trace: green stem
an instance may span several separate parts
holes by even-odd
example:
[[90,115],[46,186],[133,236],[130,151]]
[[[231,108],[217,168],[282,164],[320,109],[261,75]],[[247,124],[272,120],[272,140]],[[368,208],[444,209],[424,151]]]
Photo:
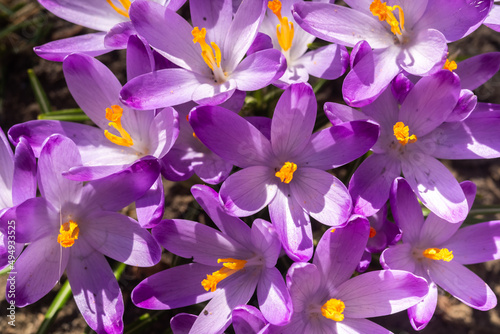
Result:
[[52,108],[51,109],[50,103],[44,90],[41,84],[32,69],[28,69],[28,75],[32,89],[33,89],[35,96],[36,99],[42,113],[45,114],[50,113]]
[[167,310],[156,311],[152,316],[150,313],[146,313],[142,315],[135,321],[129,325],[125,328],[124,334],[128,334],[143,333],[145,328],[146,328],[156,321],[159,317],[167,312]]
[[73,108],[71,109],[64,109],[50,112],[50,115],[69,115],[80,114],[84,114],[84,112],[79,108]]
[[69,115],[59,114],[53,115],[53,113],[51,112],[47,114],[42,114],[38,115],[38,119],[41,120],[52,120],[69,121],[78,122],[90,120],[88,116],[84,114],[67,114]]
[[317,83],[315,84],[313,88],[314,94],[318,94],[317,93],[328,81],[325,79],[319,79]]
[[72,294],[68,279],[66,281],[61,288],[53,301],[45,315],[45,317],[42,323],[38,329],[37,334],[43,334],[48,333],[48,331],[55,320],[58,313],[64,306]]

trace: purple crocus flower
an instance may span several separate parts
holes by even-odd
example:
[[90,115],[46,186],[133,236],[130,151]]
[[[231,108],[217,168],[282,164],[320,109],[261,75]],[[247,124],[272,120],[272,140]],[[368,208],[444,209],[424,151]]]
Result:
[[[10,208],[36,196],[36,164],[33,152],[25,140],[21,140],[16,148],[15,155],[12,151],[10,145],[0,127],[0,218]],[[17,241],[16,234],[16,221],[10,220],[0,220],[0,270],[13,263],[21,251],[24,244]]]
[[395,76],[402,71],[419,76],[430,74],[443,66],[447,51],[447,42],[453,42],[469,34],[482,23],[494,1],[474,0],[470,1],[458,0],[413,1],[403,0],[394,0],[382,3],[381,0],[346,0],[350,8],[332,4],[304,2],[296,3],[293,8],[294,16],[299,25],[305,30],[316,36],[325,40],[354,48],[351,56],[357,53],[362,41],[368,42],[369,47],[354,65],[343,84],[343,97],[349,105],[359,107],[369,104],[379,96]]
[[[437,302],[437,285],[441,287],[459,300],[471,307],[481,310],[489,310],[496,306],[497,299],[494,293],[484,281],[464,266],[488,261],[500,258],[500,221],[493,221],[476,224],[459,229],[462,222],[455,224],[445,221],[431,212],[428,217],[424,220],[421,208],[409,185],[404,179],[399,178],[394,181],[391,192],[391,206],[394,218],[403,233],[402,243],[388,248],[382,254],[380,261],[384,268],[407,270],[427,279],[429,286],[429,293],[421,302],[408,310],[410,321],[415,330],[422,330],[430,320],[435,310]],[[472,182],[466,181],[460,184],[467,198],[469,209],[472,205],[476,192],[476,187]]]
[[[72,54],[63,61],[63,70],[70,91],[81,108],[98,127],[69,122],[40,120],[31,121],[12,127],[9,133],[14,142],[18,142],[19,138],[25,137],[38,156],[42,144],[46,138],[55,133],[64,135],[72,139],[78,146],[82,159],[82,166],[74,165],[64,174],[69,178],[79,181],[95,180],[123,170],[139,159],[147,156],[161,159],[169,151],[178,135],[178,125],[177,112],[171,107],[160,110],[136,111],[122,104],[119,99],[119,92],[122,86],[112,72],[103,64],[90,56],[81,54]],[[156,182],[148,193],[136,203],[139,220],[142,226],[152,226],[161,220],[164,208],[164,196],[160,173],[158,173]],[[131,36],[127,53],[129,77],[152,70],[154,66],[150,63],[152,56],[150,48],[135,36]]]
[[232,112],[219,107],[203,106],[197,107],[190,113],[189,120],[198,138],[208,147],[218,155],[242,169],[228,177],[221,187],[220,196],[228,212],[236,216],[249,216],[259,211],[268,205],[271,220],[281,238],[285,250],[292,259],[306,261],[310,259],[313,253],[312,232],[309,215],[326,225],[339,227],[345,225],[351,211],[352,203],[344,185],[334,176],[324,171],[347,163],[364,154],[373,144],[377,137],[378,127],[372,123],[361,121],[340,124],[312,134],[315,122],[317,105],[312,88],[306,83],[296,83],[289,86],[278,101],[272,121],[270,140],[249,122]]
[[183,18],[174,12],[155,3],[138,0],[131,5],[130,13],[135,29],[159,52],[180,68],[167,69],[137,77],[126,84],[121,93],[122,101],[136,109],[150,109],[181,104],[192,100],[201,104],[220,104],[229,98],[236,89],[243,91],[257,90],[266,86],[282,75],[284,68],[284,58],[278,50],[268,49],[256,52],[243,59],[255,37],[265,12],[265,0],[244,0],[233,17],[232,0],[218,0],[214,1],[198,0],[190,1],[192,26]]
[[287,69],[281,78],[273,83],[278,86],[284,88],[292,83],[299,82],[307,82],[310,74],[316,77],[332,80],[336,79],[344,73],[348,65],[349,56],[345,47],[334,44],[321,47],[315,50],[306,52],[308,49],[308,45],[314,41],[316,37],[310,34],[297,25],[292,15],[291,10],[293,4],[302,0],[273,0],[268,2],[267,16],[265,16],[261,26],[260,31],[271,37],[272,47],[279,50],[284,54],[287,64]]
[[[100,32],[73,37],[50,42],[41,46],[35,47],[34,50],[39,56],[45,59],[55,61],[63,61],[66,56],[72,53],[83,53],[92,56],[97,56],[113,50],[126,48],[129,36],[137,34],[131,23],[129,16],[129,9],[131,5],[135,0],[93,0],[79,1],[57,0],[39,0],[38,2],[53,14],[70,22],[100,31]],[[149,0],[174,11],[178,10],[187,0]]]
[[205,334],[220,333],[231,323],[231,311],[238,305],[247,304],[256,289],[260,309],[269,322],[280,325],[288,322],[291,312],[291,301],[282,276],[275,266],[281,250],[281,246],[278,236],[270,223],[260,219],[255,220],[251,229],[240,219],[227,214],[220,202],[218,194],[207,186],[197,185],[192,188],[193,196],[212,219],[221,232],[202,224],[185,220],[165,220],[151,230],[153,235],[159,243],[172,253],[188,258],[193,257],[194,263],[171,268],[153,275],[141,282],[132,292],[132,300],[136,306],[151,309],[171,309],[190,305],[211,299],[194,323],[189,333]]
[[38,181],[41,197],[29,199],[18,206],[6,212],[2,219],[16,221],[16,241],[29,244],[19,257],[15,264],[15,272],[11,272],[9,278],[16,281],[15,297],[7,296],[8,301],[14,301],[17,307],[23,307],[37,301],[48,293],[60,279],[65,270],[66,271],[76,304],[89,326],[99,333],[120,333],[124,330],[122,320],[124,307],[120,289],[105,256],[133,266],[152,266],[160,260],[162,250],[150,234],[132,219],[116,212],[143,195],[156,179],[159,168],[157,161],[153,159],[139,161],[121,172],[104,179],[89,182],[84,187],[82,182],[77,182],[64,178],[61,173],[80,161],[80,157],[76,145],[69,139],[60,135],[52,135],[44,144],[38,162]]
[[328,229],[320,240],[312,263],[293,263],[287,274],[287,283],[293,302],[294,313],[289,324],[279,328],[271,326],[269,333],[295,334],[302,333],[314,334],[329,333],[348,334],[346,333],[361,333],[386,334],[391,332],[364,318],[381,316],[395,313],[407,309],[420,301],[429,291],[425,280],[408,272],[399,270],[386,270],[370,272],[351,278],[353,272],[359,262],[368,238],[369,224],[365,218],[354,217],[348,225],[340,229]]
[[492,6],[491,10],[486,18],[483,23],[488,27],[498,32],[500,32],[500,4],[499,6],[497,2]]
[[355,204],[354,213],[371,216],[387,202],[392,181],[402,173],[423,204],[440,217],[451,222],[459,222],[464,220],[467,214],[467,203],[462,190],[451,172],[436,159],[471,159],[500,157],[500,151],[498,133],[500,118],[498,112],[474,112],[464,122],[445,122],[456,106],[460,90],[460,79],[448,70],[443,70],[433,75],[420,79],[410,91],[401,106],[388,89],[373,103],[363,108],[361,112],[345,106],[328,103],[326,107],[327,114],[332,122],[360,119],[371,119],[380,124],[381,133],[378,141],[372,149],[374,153],[366,159],[354,173],[348,188]]

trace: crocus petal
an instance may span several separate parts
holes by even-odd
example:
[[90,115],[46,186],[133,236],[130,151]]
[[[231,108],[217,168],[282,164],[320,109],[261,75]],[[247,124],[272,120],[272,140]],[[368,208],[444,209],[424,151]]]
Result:
[[265,166],[269,165],[271,159],[271,144],[267,138],[257,129],[251,124],[240,116],[229,110],[220,107],[208,106],[199,106],[189,113],[189,121],[195,132],[197,137],[212,151],[229,162],[242,168],[255,165],[260,165]]
[[19,257],[15,263],[15,269],[9,276],[6,282],[15,281],[15,298],[7,296],[7,300],[15,300],[16,307],[22,307],[34,303],[47,294],[55,285],[59,280],[65,269],[68,262],[69,252],[62,249],[55,239],[54,234],[31,243],[23,252]]
[[204,157],[203,161],[201,164],[193,166],[193,170],[196,174],[203,182],[214,185],[223,182],[230,174],[232,170],[233,166],[232,164],[227,162],[215,154],[207,153]]
[[420,205],[412,189],[406,180],[402,178],[396,178],[392,184],[390,196],[391,209],[393,214],[394,219],[399,228],[403,231],[403,240],[407,243],[414,243],[419,239],[422,228],[424,224],[424,219]]
[[360,165],[354,173],[349,184],[349,191],[353,199],[354,209],[354,213],[360,214],[364,216],[370,216],[377,212],[386,202],[389,197],[390,188],[394,179],[400,175],[401,168],[399,162],[384,154],[372,154]]
[[82,234],[93,248],[107,256],[119,261],[133,266],[148,267],[154,265],[159,262],[161,255],[161,249],[157,243],[147,230],[142,228],[131,218],[118,213],[101,211],[90,215],[85,219],[85,229]]
[[243,305],[235,308],[232,312],[232,323],[235,333],[242,334],[247,334],[258,333],[267,323],[261,312],[256,308],[250,305]]
[[369,233],[369,223],[366,218],[353,216],[353,218],[345,227],[337,229],[330,229],[325,232],[318,243],[313,262],[326,280],[325,284],[332,290],[351,277],[360,260],[367,242]]
[[338,167],[346,164],[365,154],[377,141],[379,130],[379,126],[371,122],[363,121],[351,121],[353,122],[340,123],[327,129],[322,130],[313,134],[309,143],[300,156],[300,161],[305,161],[308,167],[325,170]]
[[491,221],[465,227],[461,229],[453,236],[449,240],[442,245],[453,251],[453,255],[457,262],[465,265],[485,262],[500,258],[500,239],[498,238],[500,231],[500,221]]
[[311,86],[304,83],[292,84],[283,94],[280,98],[276,106],[272,120],[271,131],[271,143],[274,153],[280,160],[286,157],[298,155],[308,143],[313,130],[316,117],[317,103]]
[[170,327],[173,333],[178,334],[188,334],[197,318],[197,316],[192,314],[182,313],[178,313],[170,319]]
[[294,262],[290,267],[287,273],[286,278],[287,286],[288,286],[293,303],[294,312],[295,314],[304,312],[309,304],[311,303],[321,285],[323,279],[321,274],[317,267],[314,264]]
[[347,189],[340,180],[331,174],[319,169],[304,167],[306,168],[299,168],[295,173],[293,182],[290,183],[291,194],[307,213],[320,222],[330,226],[340,227],[344,226],[351,212],[352,206],[352,201]]
[[365,319],[358,319],[348,318],[336,323],[336,333],[341,334],[369,333],[372,334],[391,334],[392,332],[373,322],[369,320]]
[[355,277],[347,281],[338,287],[337,297],[345,303],[345,308],[344,313],[347,318],[362,318],[373,317],[391,314],[404,310],[418,303],[428,292],[429,288],[426,280],[405,271],[395,270],[384,270],[365,273]]
[[133,108],[144,110],[153,109],[176,105],[190,101],[195,90],[201,83],[205,81],[205,78],[193,72],[179,68],[168,68],[170,69],[159,70],[153,73],[142,75],[131,80],[124,86],[120,93],[120,99]]
[[241,245],[231,238],[208,226],[198,223],[192,221],[176,219],[177,220],[164,220],[152,230],[153,235],[157,241],[169,251],[182,257],[189,258],[193,258],[195,262],[216,266],[218,259],[228,258],[247,259],[252,257],[252,252]]
[[123,313],[124,309],[123,300],[120,288],[116,279],[108,263],[103,255],[93,249],[82,239],[77,242],[74,249],[72,249],[72,258],[68,263],[67,274],[73,294],[74,299],[82,315],[89,326],[97,332],[115,333],[123,331]]
[[81,158],[75,143],[66,137],[59,135],[52,135],[46,140],[41,152],[38,162],[38,182],[41,194],[53,205],[59,208],[66,202],[79,202],[83,185],[82,183],[69,180],[63,177],[62,173],[72,167],[81,165]]
[[440,162],[436,159],[425,154],[420,153],[412,155],[412,161],[402,161],[402,168],[405,178],[424,205],[437,215],[442,218],[452,223],[457,223],[465,220],[468,212],[467,202],[463,191],[454,177],[448,169]]
[[102,32],[94,33],[77,36],[50,42],[34,48],[34,52],[39,56],[47,60],[62,62],[65,58],[67,56],[73,53],[85,54],[92,57],[98,56],[106,53],[116,48],[106,46],[104,42],[106,33]]
[[121,23],[117,24],[110,29],[106,35],[104,39],[104,44],[107,48],[114,49],[126,49],[127,47],[128,41],[131,36],[136,36],[137,33],[131,21]]
[[448,116],[453,110],[458,100],[460,91],[460,81],[458,77],[448,70],[443,70],[433,75],[422,78],[414,87],[407,96],[401,107],[399,115],[399,120],[409,127],[411,132],[419,138],[429,133],[446,120]]
[[193,325],[190,334],[214,334],[222,332],[230,323],[232,310],[237,306],[245,304],[249,301],[255,290],[258,280],[259,274],[242,275],[238,277],[238,273],[224,279],[228,281],[222,290],[217,291],[211,301],[204,308]]
[[[16,147],[14,158],[14,170],[12,182],[12,204],[16,205],[21,203],[27,199],[32,198],[36,196],[37,183],[36,178],[36,163],[34,154],[27,140],[21,137],[20,143]],[[8,160],[4,155],[2,159]],[[6,164],[2,162],[4,165],[0,167],[3,168]]]
[[73,23],[97,30],[104,31],[109,29],[114,25],[127,19],[117,12],[108,4],[104,1],[100,0],[91,0],[83,2],[77,2],[65,0],[39,0],[40,4],[57,16]]
[[415,266],[416,268],[415,260],[413,254],[413,246],[409,243],[395,245],[388,248],[383,251],[380,257],[380,263],[384,269],[393,269],[404,270],[410,272],[415,272]]
[[206,28],[206,34],[208,43],[213,42],[222,48],[224,46],[224,42],[230,26],[232,22],[232,17],[233,15],[231,2],[223,0],[208,1],[202,0],[189,1],[191,19],[193,27],[199,27],[199,29]]
[[414,83],[408,78],[408,76],[403,73],[399,73],[393,80],[391,84],[391,91],[394,97],[398,102],[401,105],[404,101],[409,93],[413,88],[414,87]]
[[266,320],[272,324],[277,325],[282,325],[288,323],[291,317],[293,311],[292,301],[284,280],[279,270],[274,267],[272,268],[267,268],[262,274],[257,287],[257,296],[259,303],[259,307]]
[[260,89],[268,85],[281,76],[286,68],[285,58],[280,51],[273,49],[266,49],[251,54],[241,61],[234,70],[230,76],[231,80],[236,81],[236,88],[242,91],[252,91]]
[[411,38],[411,42],[406,45],[403,54],[403,59],[401,59],[401,67],[410,74],[423,76],[428,73],[436,66],[444,65],[447,53],[447,47],[446,40],[442,33],[435,30],[432,29],[420,31]]
[[250,47],[247,52],[247,56],[251,54],[265,49],[269,49],[273,48],[272,38],[268,36],[268,35],[261,32],[259,32],[255,38],[254,41]]
[[459,63],[456,70],[454,71],[460,78],[461,88],[464,89],[474,90],[490,79],[500,68],[500,52],[491,52],[469,58]]
[[325,114],[333,125],[338,125],[345,122],[350,122],[355,120],[364,119],[370,118],[364,114],[357,109],[352,108],[346,105],[330,102],[325,102],[324,108]]
[[290,258],[295,261],[308,261],[312,256],[313,252],[312,235],[312,231],[310,223],[309,216],[291,195],[290,191],[285,189],[278,189],[273,200],[269,205],[269,212],[271,220],[277,232],[281,239],[283,247]]
[[11,192],[12,190],[13,177],[15,169],[14,168],[14,159],[11,147],[3,131],[0,128],[0,195],[0,210],[12,206],[12,196]]
[[[172,309],[195,304],[206,300],[212,298],[215,293],[205,291],[201,283],[205,279],[207,275],[219,269],[213,266],[208,266],[196,263],[178,266],[157,273],[150,276],[137,285],[132,292],[131,297],[134,304],[139,307],[149,309]],[[169,281],[169,285],[164,283]]]
[[460,122],[468,118],[477,105],[477,96],[471,91],[467,89],[462,89],[460,92],[460,96],[457,104],[446,120],[446,122]]
[[140,225],[144,228],[151,228],[155,226],[159,223],[163,216],[165,199],[162,180],[160,174],[157,179],[153,184],[149,190],[141,197],[136,200],[136,208],[137,218]]
[[[252,223],[251,234],[252,248],[255,248],[263,254],[265,255],[263,259],[267,268],[272,268],[276,266],[276,262],[280,254],[281,250],[281,243],[278,235],[273,226],[268,222],[262,219],[257,219]],[[248,238],[248,235],[245,236]]]
[[437,287],[435,283],[429,283],[429,293],[417,304],[413,306],[408,309],[408,314],[412,327],[417,331],[421,330],[426,327],[426,326],[431,319],[435,311],[437,304],[438,296],[438,292]]
[[428,268],[430,278],[438,285],[455,297],[467,305],[474,308],[484,311],[489,310],[496,306],[497,302],[497,298],[491,289],[481,278],[458,262],[453,260],[449,262],[437,261],[433,261]]
[[317,2],[313,3],[305,2],[299,2],[293,5],[292,13],[295,19],[302,29],[321,39],[347,46],[352,47],[360,41],[365,40],[375,49],[383,48],[393,44],[392,37],[388,34],[386,29],[373,15],[369,15],[346,7],[330,4]]
[[331,44],[313,51],[307,52],[295,62],[298,64],[303,64],[309,74],[321,78],[331,80],[336,79],[342,75],[347,69],[349,57],[346,48],[335,44]]
[[486,18],[483,23],[490,28],[496,31],[500,31],[500,6],[496,5],[494,5]]
[[401,51],[398,47],[392,46],[384,49],[376,50],[363,56],[346,77],[343,84],[342,90],[344,98],[350,106],[361,107],[374,101],[383,91],[389,84],[394,77],[400,72],[400,68],[396,63],[396,59]]
[[128,38],[127,45],[126,65],[127,73],[127,80],[130,80],[140,75],[152,72],[154,69],[154,59],[153,52],[150,47],[148,43],[142,38],[136,35],[133,35]]

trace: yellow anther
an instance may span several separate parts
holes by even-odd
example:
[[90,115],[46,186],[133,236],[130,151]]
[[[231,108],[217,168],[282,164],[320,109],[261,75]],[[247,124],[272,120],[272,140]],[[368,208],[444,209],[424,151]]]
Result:
[[[369,8],[371,12],[374,16],[378,16],[380,21],[386,21],[391,27],[391,32],[395,34],[402,35],[401,30],[404,30],[404,13],[401,7],[396,5],[394,6],[387,6],[385,1],[383,4],[380,0],[374,0],[371,4]],[[398,8],[400,23],[396,18],[392,12]]]
[[206,291],[214,292],[216,289],[219,282],[235,273],[240,270],[244,268],[244,267],[247,262],[246,260],[242,260],[230,258],[223,259],[218,259],[217,263],[223,263],[223,267],[218,271],[214,272],[210,275],[207,274],[207,278],[202,281],[201,284]]
[[447,59],[445,65],[444,64],[443,69],[446,69],[452,72],[457,69],[457,65],[455,61],[451,61]]
[[452,252],[445,248],[440,249],[438,248],[429,248],[423,251],[423,256],[430,259],[435,260],[442,260],[448,262],[452,260],[454,256],[453,256]]
[[57,238],[57,242],[62,246],[66,248],[69,247],[73,246],[74,243],[77,238],[78,240],[79,229],[78,224],[71,220],[61,225],[60,229],[60,233]]
[[277,25],[276,30],[278,42],[281,47],[283,51],[287,51],[291,48],[294,35],[294,29],[293,22],[289,22],[287,17],[283,17],[281,14],[282,3],[278,0],[268,1],[268,6],[275,15],[276,15],[280,22],[281,23]]
[[377,233],[375,229],[372,227],[370,227],[369,236],[369,238],[371,238],[375,237]]
[[405,126],[403,122],[397,122],[393,127],[394,135],[401,145],[405,146],[405,145],[409,143],[413,143],[417,141],[417,138],[413,133],[410,137],[409,132],[409,127]]
[[107,3],[117,12],[121,15],[126,17],[129,18],[129,12],[128,14],[131,5],[131,1],[129,0],[118,0],[119,2],[123,7],[123,9],[120,8],[115,5],[112,1],[113,0],[106,0]]
[[293,173],[297,170],[297,166],[295,163],[289,162],[285,162],[285,163],[280,170],[275,173],[275,176],[280,178],[281,182],[288,183],[286,184],[290,183],[293,178]]
[[323,316],[329,319],[336,321],[340,321],[344,320],[344,317],[343,312],[345,308],[345,304],[340,300],[336,299],[329,299],[321,308],[321,312]]
[[126,146],[128,147],[133,146],[133,141],[131,137],[126,130],[122,127],[121,122],[121,118],[123,113],[123,109],[117,105],[112,105],[111,108],[106,108],[106,119],[111,121],[107,124],[117,130],[121,136],[121,137],[115,135],[106,130],[104,132],[105,137],[112,142],[118,145],[122,146]]
[[192,31],[193,39],[193,43],[199,43],[201,47],[201,54],[205,62],[211,69],[213,72],[215,67],[220,68],[221,60],[221,53],[220,49],[215,42],[211,42],[211,47],[207,44],[205,40],[206,36],[206,29],[202,27],[201,31],[197,26]]

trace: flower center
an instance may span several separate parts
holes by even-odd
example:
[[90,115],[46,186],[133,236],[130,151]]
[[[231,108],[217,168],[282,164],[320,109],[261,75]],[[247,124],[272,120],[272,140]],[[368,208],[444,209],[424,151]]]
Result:
[[218,259],[217,262],[219,263],[223,263],[223,267],[218,271],[214,272],[210,275],[207,274],[207,278],[202,281],[201,284],[204,288],[207,291],[211,290],[211,293],[215,291],[219,282],[235,273],[240,270],[244,268],[247,262],[246,260],[242,260],[230,258],[223,259]]
[[288,183],[286,184],[290,183],[293,178],[293,173],[297,170],[297,166],[295,163],[291,162],[285,162],[285,163],[281,168],[280,170],[275,173],[275,176],[280,178],[281,182]]
[[375,229],[372,227],[370,227],[369,236],[369,238],[371,238],[375,237],[377,233]]
[[131,1],[129,0],[118,0],[121,5],[122,5],[123,9],[120,8],[115,5],[112,1],[113,0],[106,0],[107,3],[117,12],[121,15],[126,17],[129,18],[129,14],[128,14],[130,6],[131,6]]
[[451,61],[447,59],[443,67],[443,69],[446,69],[452,72],[457,69],[457,65],[455,61]]
[[271,11],[276,15],[280,22],[281,23],[277,25],[276,30],[278,42],[284,52],[288,51],[291,48],[294,35],[294,31],[293,22],[289,22],[287,17],[282,17],[281,13],[282,3],[278,0],[273,0],[268,2],[268,6]]
[[128,132],[122,127],[121,122],[121,118],[123,114],[123,110],[120,106],[116,105],[112,105],[111,108],[106,108],[106,119],[110,121],[108,125],[112,127],[119,132],[120,136],[115,135],[106,130],[104,132],[105,137],[112,142],[117,145],[130,147],[134,144],[132,139]]
[[452,252],[445,248],[440,249],[438,248],[429,248],[425,250],[422,253],[424,257],[434,260],[442,260],[448,262],[452,260],[454,256],[453,256]]
[[323,316],[329,319],[336,321],[340,321],[344,320],[344,317],[343,312],[345,308],[345,304],[340,300],[336,299],[329,299],[321,308],[321,312]]
[[[391,27],[391,32],[396,35],[402,35],[401,30],[404,30],[404,13],[401,7],[396,5],[394,6],[387,6],[385,1],[383,4],[380,0],[374,0],[371,4],[369,8],[371,12],[374,16],[378,16],[380,21],[386,21]],[[392,12],[397,9],[399,10],[399,15],[400,23],[396,18]]]
[[74,243],[77,238],[78,240],[79,229],[78,224],[71,220],[61,225],[60,229],[60,233],[57,238],[57,242],[62,246],[66,248],[69,247],[73,246]]
[[218,46],[215,42],[211,42],[209,46],[205,40],[206,36],[206,29],[202,27],[201,31],[198,27],[194,27],[192,31],[193,39],[193,43],[199,43],[201,48],[201,54],[205,63],[209,66],[213,73],[215,81],[219,83],[222,83],[226,81],[226,73],[223,72],[221,68],[221,61],[222,57],[220,48]]
[[413,143],[417,141],[417,138],[413,133],[410,137],[409,132],[409,127],[405,126],[403,122],[397,122],[393,127],[394,135],[401,145],[405,146],[405,145],[409,143]]

